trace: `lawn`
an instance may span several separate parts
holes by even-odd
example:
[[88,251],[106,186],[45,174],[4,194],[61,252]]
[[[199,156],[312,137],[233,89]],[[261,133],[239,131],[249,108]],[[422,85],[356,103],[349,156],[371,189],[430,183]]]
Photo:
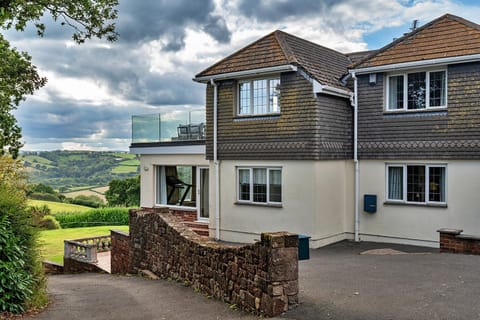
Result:
[[64,240],[70,240],[88,237],[97,236],[109,235],[111,229],[123,231],[128,231],[129,227],[127,226],[101,226],[97,227],[77,228],[68,229],[46,230],[40,232],[40,240],[43,259],[63,264]]
[[40,200],[36,200],[30,199],[28,201],[28,205],[31,206],[40,206],[47,205],[50,209],[52,214],[56,214],[62,212],[83,212],[92,209],[92,208],[84,206],[72,204],[56,202]]

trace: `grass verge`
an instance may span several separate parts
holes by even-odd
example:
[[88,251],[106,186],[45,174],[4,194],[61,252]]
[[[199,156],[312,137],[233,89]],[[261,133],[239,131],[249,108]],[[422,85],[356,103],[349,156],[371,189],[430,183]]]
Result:
[[100,226],[98,227],[75,228],[71,229],[45,230],[40,232],[40,244],[41,254],[44,260],[52,261],[58,263],[63,264],[64,240],[69,240],[110,234],[110,230],[113,229],[123,231],[129,231],[129,226]]

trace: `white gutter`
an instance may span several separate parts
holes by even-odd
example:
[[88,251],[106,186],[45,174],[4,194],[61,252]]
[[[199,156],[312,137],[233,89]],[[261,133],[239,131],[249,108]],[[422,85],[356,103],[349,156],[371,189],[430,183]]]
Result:
[[214,79],[210,79],[210,82],[214,89],[213,110],[213,117],[214,115],[213,124],[213,149],[214,155],[215,177],[215,239],[218,240],[220,239],[220,214],[219,203],[220,205],[219,196],[219,185],[220,181],[219,176],[219,162],[217,156],[217,117],[218,111],[217,90],[217,85],[214,81]]
[[350,72],[354,81],[354,96],[353,98],[354,116],[354,164],[355,168],[354,189],[354,238],[356,242],[360,242],[359,233],[360,218],[359,215],[359,172],[358,149],[358,81],[356,76],[355,71]]
[[440,65],[462,63],[480,61],[480,54],[475,54],[473,55],[459,56],[444,58],[433,59],[417,61],[401,63],[391,64],[379,66],[369,67],[354,69],[350,70],[350,73],[357,74],[364,74],[378,72],[388,71],[393,69],[397,70],[413,68],[418,67],[427,67],[431,66]]
[[257,75],[262,75],[278,73],[292,71],[297,71],[297,67],[293,65],[289,64],[287,65],[283,65],[270,67],[247,70],[234,72],[225,73],[214,75],[199,77],[192,79],[197,82],[202,82],[206,83],[214,80],[235,79],[249,77]]

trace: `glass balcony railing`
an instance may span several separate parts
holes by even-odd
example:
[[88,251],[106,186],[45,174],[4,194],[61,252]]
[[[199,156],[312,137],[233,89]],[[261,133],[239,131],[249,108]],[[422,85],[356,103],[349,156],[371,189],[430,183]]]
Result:
[[205,110],[183,111],[173,111],[170,113],[159,114],[137,115],[132,115],[132,143],[141,143],[164,142],[180,141],[205,140]]

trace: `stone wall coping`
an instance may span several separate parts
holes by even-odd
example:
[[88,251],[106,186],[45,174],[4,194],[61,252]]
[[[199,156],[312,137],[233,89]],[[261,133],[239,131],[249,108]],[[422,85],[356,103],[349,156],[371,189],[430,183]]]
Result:
[[129,237],[127,236],[129,236],[129,232],[122,231],[120,230],[110,229],[111,232],[125,236]]
[[437,231],[437,232],[442,233],[448,234],[457,235],[461,234],[463,231],[464,230],[460,229],[446,228],[442,228],[438,230]]
[[471,240],[480,240],[480,236],[472,235],[467,235],[462,234],[455,236],[460,239]]

